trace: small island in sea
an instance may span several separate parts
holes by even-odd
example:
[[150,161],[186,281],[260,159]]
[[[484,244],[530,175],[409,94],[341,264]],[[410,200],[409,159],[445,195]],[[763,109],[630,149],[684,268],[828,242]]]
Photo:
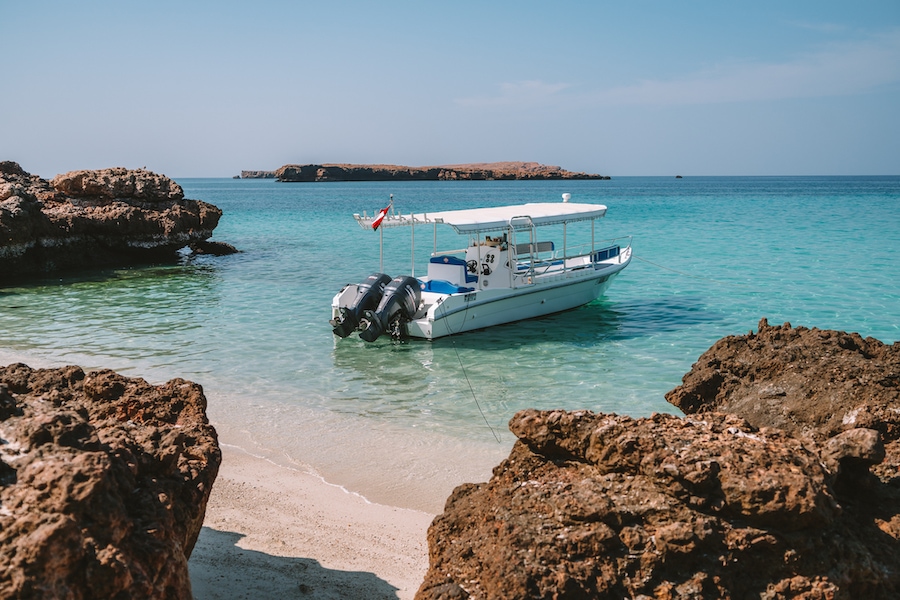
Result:
[[544,165],[534,162],[494,162],[436,166],[414,167],[394,165],[326,164],[285,165],[275,171],[242,171],[241,178],[274,178],[282,182],[367,181],[409,181],[486,180],[609,180],[610,176],[569,171],[557,166]]

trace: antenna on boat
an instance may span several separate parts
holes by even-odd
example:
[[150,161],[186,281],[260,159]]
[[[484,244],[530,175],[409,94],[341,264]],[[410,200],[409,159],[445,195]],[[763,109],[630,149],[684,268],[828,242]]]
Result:
[[563,193],[562,196],[562,200],[565,204],[566,203],[571,199],[571,194],[569,193]]

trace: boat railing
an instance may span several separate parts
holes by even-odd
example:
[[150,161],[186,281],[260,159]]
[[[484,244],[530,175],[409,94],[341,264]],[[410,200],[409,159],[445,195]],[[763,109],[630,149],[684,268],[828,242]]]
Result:
[[612,258],[620,257],[617,262],[621,262],[622,258],[622,251],[630,248],[632,243],[632,236],[625,236],[623,237],[615,238],[580,244],[556,251],[554,258],[568,261],[579,258],[585,257],[589,257],[589,261],[593,263],[606,261]]
[[603,263],[610,264],[620,264],[627,256],[632,244],[632,236],[626,236],[615,238],[580,244],[562,249],[517,255],[516,266],[514,274],[515,282],[519,285],[532,283],[535,277],[551,274],[556,275],[561,275]]

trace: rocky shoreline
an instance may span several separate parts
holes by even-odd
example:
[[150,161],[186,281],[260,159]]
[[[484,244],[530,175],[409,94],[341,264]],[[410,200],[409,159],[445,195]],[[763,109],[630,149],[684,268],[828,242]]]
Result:
[[841,332],[770,325],[763,318],[758,333],[724,338],[705,353],[667,399],[689,413],[684,417],[661,414],[642,419],[582,412],[524,410],[513,417],[509,426],[518,439],[507,460],[498,465],[488,483],[458,486],[428,531],[430,567],[416,599],[555,597],[559,598],[618,597],[672,599],[705,598],[896,598],[900,593],[900,415],[900,346]]
[[285,165],[274,172],[275,179],[282,182],[376,181],[409,181],[508,180],[608,180],[609,176],[568,171],[557,166],[550,166],[532,162],[501,162],[423,167],[415,167],[391,165],[319,164],[293,165]]
[[182,187],[167,177],[141,169],[131,170],[120,168],[71,172],[46,180],[25,171],[14,161],[0,162],[0,282],[44,273],[175,260],[180,249],[193,246],[202,247],[205,253],[228,253],[236,251],[232,246],[209,240],[222,214],[220,208],[202,201],[185,199]]
[[[900,589],[900,347],[850,333],[769,324],[763,318],[756,333],[722,338],[702,355],[666,399],[686,416],[658,414],[642,419],[588,412],[521,410],[509,423],[518,441],[487,482],[457,486],[428,530],[429,568],[415,597],[422,600],[542,597],[729,598],[897,598]],[[187,562],[198,537],[221,458],[216,432],[206,418],[206,400],[200,385],[179,379],[157,386],[108,371],[84,372],[81,368],[37,369],[16,363],[0,369],[0,597],[192,597]],[[217,253],[222,247],[208,240],[222,213],[215,206],[184,198],[182,189],[170,179],[142,170],[76,171],[45,181],[8,162],[0,164],[0,280],[31,273],[158,259],[189,244],[197,252]]]
[[[518,440],[487,482],[463,484],[455,489],[428,529],[429,565],[416,599],[557,597],[734,598],[896,598],[900,587],[900,346],[849,333],[770,324],[763,318],[756,333],[723,338],[702,355],[667,399],[687,414],[641,418],[585,412],[522,410],[509,423]],[[197,537],[221,457],[201,386],[179,379],[157,386],[108,371],[84,372],[81,368],[37,369],[17,363],[0,369],[0,596],[112,597],[126,589],[132,597],[191,597],[185,566]],[[228,527],[232,508],[220,507],[217,526]],[[205,564],[215,564],[215,548],[206,548]],[[339,530],[347,517],[342,511],[331,524]]]

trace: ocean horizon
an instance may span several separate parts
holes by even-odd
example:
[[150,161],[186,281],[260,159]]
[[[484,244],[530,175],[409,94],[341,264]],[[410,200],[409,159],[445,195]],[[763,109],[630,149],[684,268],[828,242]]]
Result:
[[[308,471],[373,501],[437,513],[455,484],[485,480],[515,440],[505,425],[515,412],[524,408],[590,410],[642,417],[658,412],[678,413],[664,398],[702,353],[723,336],[747,334],[765,317],[770,323],[858,332],[890,344],[900,339],[900,209],[900,176],[672,177],[619,177],[604,180],[280,183],[270,179],[180,178],[186,197],[217,204],[225,213],[212,239],[235,245],[241,253],[222,257],[184,255],[178,263],[103,270],[33,280],[0,289],[0,359],[21,359],[33,366],[76,364],[88,369],[108,368],[157,383],[179,376],[202,384],[209,401],[209,416],[224,441],[284,466]],[[383,209],[392,193],[395,209],[404,213],[559,200],[569,192],[573,202],[605,203],[609,210],[597,227],[597,239],[633,236],[634,259],[599,300],[572,311],[438,340],[364,343],[355,336],[336,340],[329,325],[331,297],[345,284],[358,282],[379,269],[378,233],[360,228],[351,215]],[[385,272],[391,275],[424,274],[433,229],[422,226],[411,239],[409,230],[385,230]],[[412,243],[418,251],[411,265]]]

